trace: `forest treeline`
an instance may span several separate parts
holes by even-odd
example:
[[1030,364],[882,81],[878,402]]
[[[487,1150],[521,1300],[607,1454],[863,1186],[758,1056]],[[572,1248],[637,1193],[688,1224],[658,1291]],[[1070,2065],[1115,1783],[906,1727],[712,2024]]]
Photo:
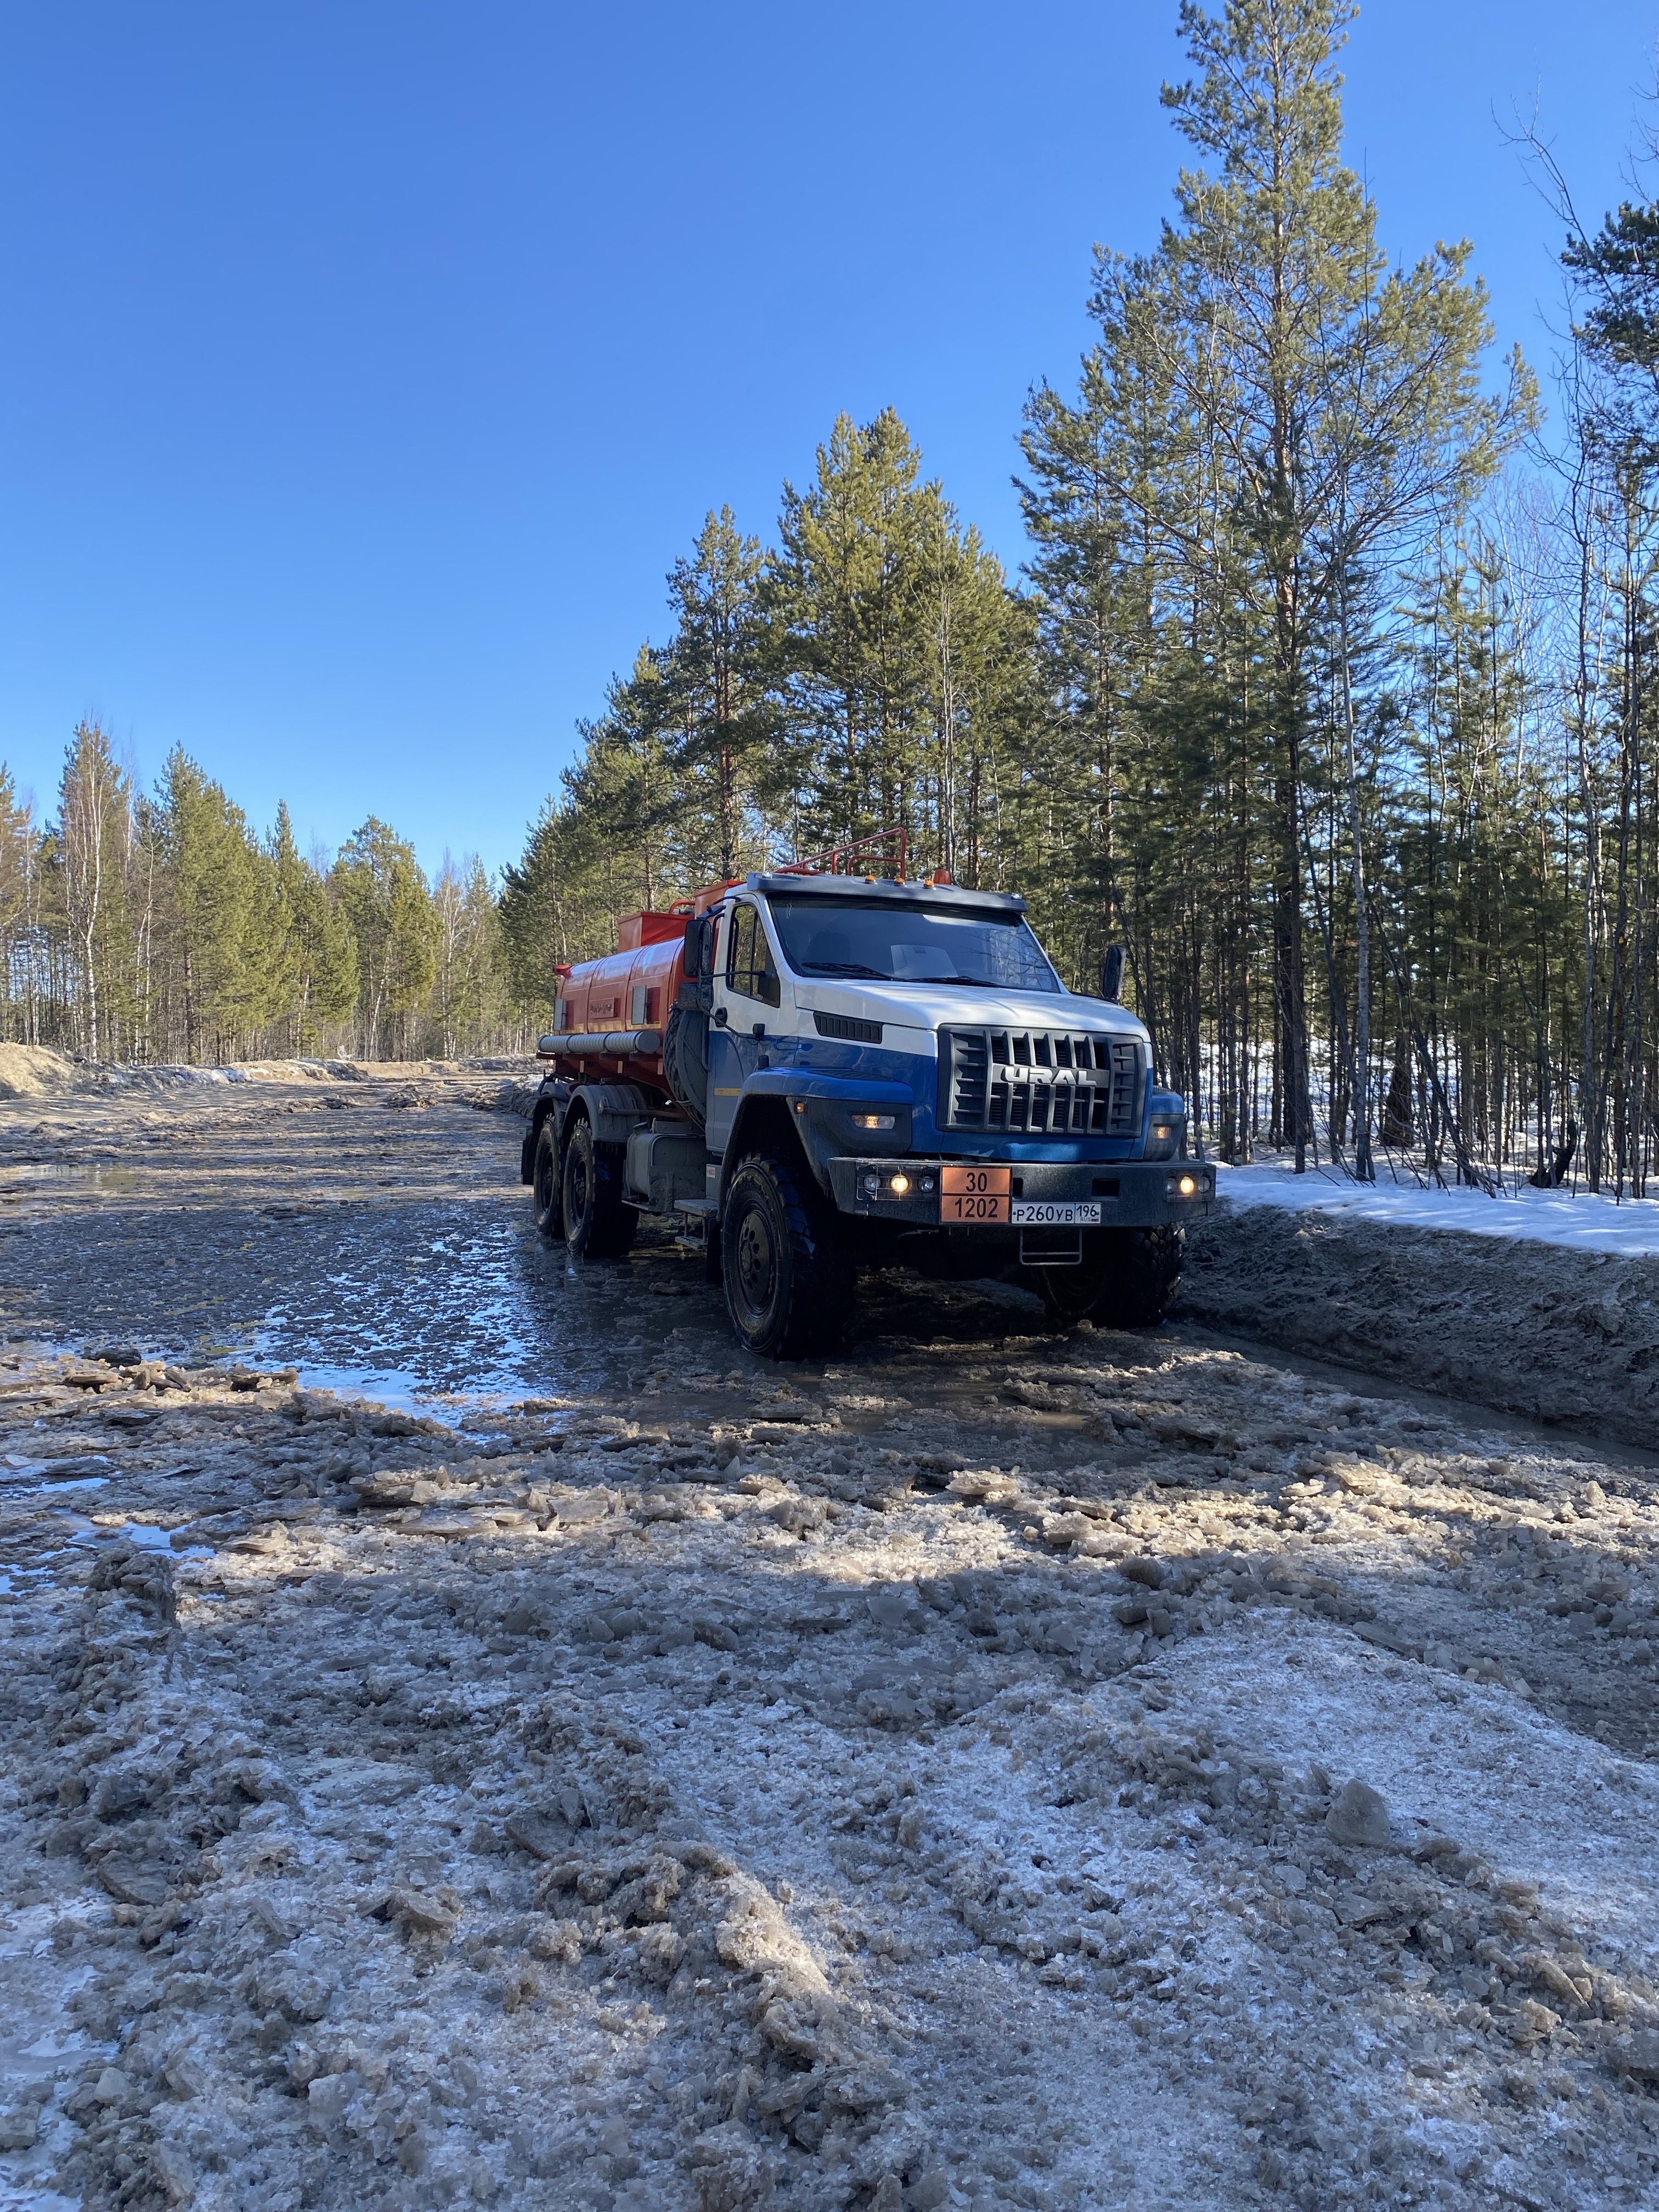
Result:
[[445,864],[429,883],[409,843],[372,816],[330,861],[299,852],[285,806],[268,836],[256,836],[239,807],[179,749],[172,753],[155,793],[139,793],[101,726],[83,721],[69,742],[54,817],[42,823],[0,768],[0,943],[5,956],[4,1035],[15,1041],[58,1047],[91,1060],[187,1062],[349,1053],[367,1058],[467,1055],[524,1043],[531,1024],[544,1016],[545,979],[532,1007],[512,999],[499,905],[480,863]]
[[1096,250],[1092,343],[1073,388],[1035,387],[1024,410],[1019,483],[1030,553],[1012,580],[953,508],[893,412],[836,424],[805,485],[787,484],[770,544],[717,513],[669,575],[669,630],[617,679],[503,890],[520,939],[574,957],[609,943],[616,914],[753,865],[902,824],[915,864],[1022,893],[1069,981],[1090,988],[1108,943],[1127,947],[1130,995],[1210,1144],[1234,1161],[1266,1145],[1370,1176],[1380,1146],[1449,1177],[1565,1171],[1599,1188],[1644,1190],[1659,1151],[1653,793],[1659,701],[1659,207],[1625,206],[1591,231],[1541,147],[1522,147],[1560,210],[1569,324],[1550,420],[1521,356],[1495,361],[1486,298],[1462,243],[1392,266],[1378,246],[1376,207],[1343,155],[1340,56],[1356,10],[1348,0],[1235,0],[1214,15],[1186,0],[1181,16],[1193,75],[1162,96],[1192,151],[1157,247],[1139,256]]
[[1190,77],[1162,94],[1191,152],[1157,246],[1138,256],[1096,250],[1091,344],[1074,386],[1034,387],[1019,434],[1028,559],[1011,577],[945,495],[895,412],[837,422],[764,540],[722,507],[669,573],[666,632],[615,678],[514,866],[492,887],[475,866],[424,880],[407,845],[372,820],[325,866],[296,854],[285,817],[263,839],[182,755],[149,798],[128,790],[96,729],[77,731],[53,821],[26,820],[8,791],[1,861],[10,1034],[56,1034],[101,1054],[183,1057],[259,1049],[470,1050],[524,1040],[546,1015],[552,965],[610,948],[618,916],[761,866],[902,826],[914,871],[943,865],[962,883],[1020,890],[1067,980],[1086,989],[1115,941],[1166,1079],[1191,1099],[1205,1142],[1237,1161],[1267,1146],[1369,1176],[1380,1147],[1449,1176],[1566,1171],[1601,1188],[1645,1190],[1659,1155],[1659,956],[1651,800],[1659,721],[1659,205],[1582,223],[1546,150],[1523,148],[1560,211],[1565,310],[1548,412],[1521,356],[1500,362],[1467,243],[1389,264],[1370,194],[1343,157],[1340,64],[1351,0],[1232,0],[1217,15],[1184,0]]

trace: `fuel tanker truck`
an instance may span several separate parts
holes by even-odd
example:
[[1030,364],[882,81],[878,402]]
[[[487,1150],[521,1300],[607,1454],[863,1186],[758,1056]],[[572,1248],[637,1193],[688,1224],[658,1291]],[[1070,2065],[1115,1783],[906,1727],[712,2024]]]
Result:
[[1184,1101],[1154,1086],[1148,1030],[1116,998],[1121,955],[1108,955],[1100,997],[1068,991],[1028,923],[1022,897],[956,886],[941,872],[915,881],[861,876],[838,871],[786,868],[712,886],[680,907],[625,917],[615,954],[558,970],[554,1029],[538,1043],[548,1071],[536,1096],[521,1164],[538,1229],[588,1261],[625,1254],[643,1214],[702,1233],[708,1280],[722,1285],[732,1328],[753,1353],[783,1359],[832,1351],[848,1329],[860,1266],[909,1264],[943,1277],[1013,1276],[1037,1290],[1055,1317],[1130,1327],[1157,1322],[1174,1299],[1188,1220],[1210,1209],[1214,1171],[1188,1155]]

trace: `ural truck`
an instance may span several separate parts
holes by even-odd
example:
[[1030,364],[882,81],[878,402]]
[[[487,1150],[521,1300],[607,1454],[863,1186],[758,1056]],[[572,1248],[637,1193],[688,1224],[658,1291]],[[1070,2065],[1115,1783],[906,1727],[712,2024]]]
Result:
[[616,954],[559,970],[554,1030],[538,1043],[548,1071],[535,1097],[521,1164],[539,1231],[589,1261],[627,1252],[642,1214],[702,1231],[708,1280],[721,1284],[733,1332],[753,1353],[784,1359],[830,1351],[846,1335],[860,1264],[908,1264],[946,1279],[1010,1275],[1037,1289],[1054,1317],[1133,1327],[1158,1322],[1175,1296],[1187,1221],[1209,1211],[1214,1172],[1187,1154],[1184,1101],[1154,1087],[1148,1030],[1116,998],[1121,956],[1109,957],[1100,998],[1068,991],[1028,924],[1023,898],[956,886],[945,876],[893,879],[786,869],[713,886],[681,907],[625,917]]

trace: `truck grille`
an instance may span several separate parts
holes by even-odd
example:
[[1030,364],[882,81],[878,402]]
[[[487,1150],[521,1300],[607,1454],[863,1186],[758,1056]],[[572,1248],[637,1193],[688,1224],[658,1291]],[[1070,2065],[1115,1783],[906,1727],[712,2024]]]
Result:
[[1134,1139],[1140,1130],[1146,1070],[1137,1040],[1101,1033],[1042,1030],[1019,1031],[952,1027],[939,1031],[939,1123],[945,1129]]

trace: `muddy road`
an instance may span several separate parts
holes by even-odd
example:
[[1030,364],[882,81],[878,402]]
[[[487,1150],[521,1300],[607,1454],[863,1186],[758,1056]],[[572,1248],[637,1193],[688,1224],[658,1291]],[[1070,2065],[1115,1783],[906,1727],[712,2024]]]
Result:
[[1180,1320],[1151,1336],[1051,1333],[1018,1292],[878,1278],[843,1360],[769,1370],[736,1353],[693,1252],[665,1241],[580,1273],[532,1233],[498,1076],[379,1070],[365,1077],[0,1104],[0,2208],[537,2206],[671,2212],[838,2207],[1643,2206],[1659,2197],[1659,1929],[1654,1919],[1659,1500],[1647,1459],[1255,1349]]

